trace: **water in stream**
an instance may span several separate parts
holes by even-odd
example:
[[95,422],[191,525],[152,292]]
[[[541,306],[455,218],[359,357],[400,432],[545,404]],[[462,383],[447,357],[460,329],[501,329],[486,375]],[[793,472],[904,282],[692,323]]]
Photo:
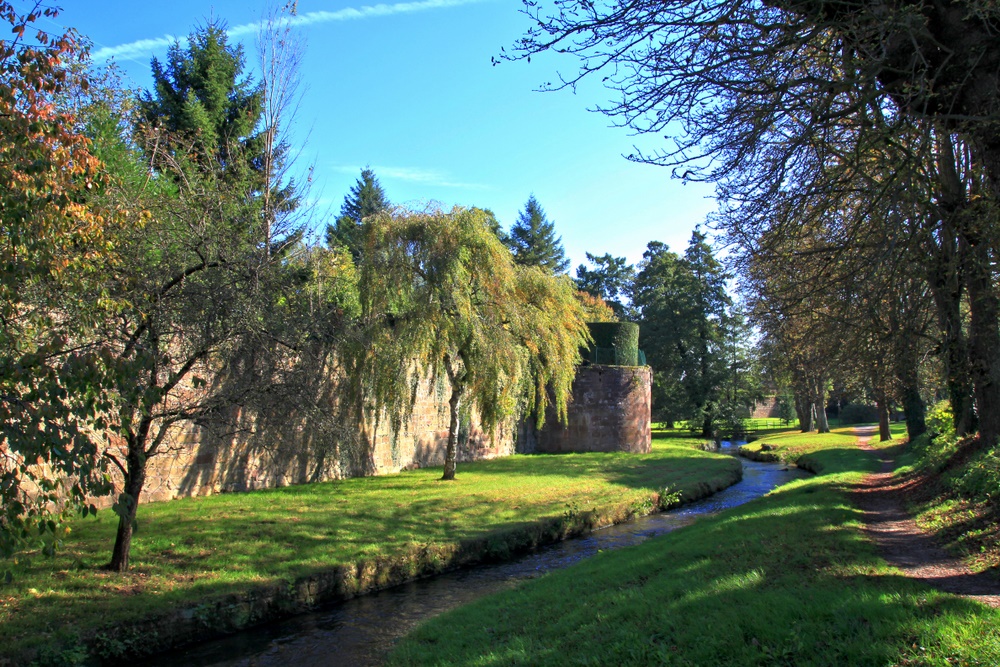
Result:
[[392,644],[422,621],[446,611],[552,570],[567,567],[600,551],[629,546],[689,524],[699,517],[748,502],[791,480],[806,476],[805,472],[782,465],[743,461],[743,481],[708,498],[668,512],[655,514],[627,523],[598,530],[587,536],[554,544],[512,562],[475,567],[401,585],[384,591],[335,604],[312,613],[161,655],[147,664],[163,667],[182,664],[201,667],[294,665],[306,667],[357,667],[379,665]]

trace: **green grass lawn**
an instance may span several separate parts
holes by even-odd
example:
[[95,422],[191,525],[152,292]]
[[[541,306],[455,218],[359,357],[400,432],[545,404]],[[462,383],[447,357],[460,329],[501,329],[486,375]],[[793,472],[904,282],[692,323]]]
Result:
[[[832,429],[830,433],[820,434],[813,432],[804,434],[797,430],[787,430],[769,433],[757,440],[741,447],[741,452],[759,460],[770,460],[796,464],[814,472],[821,472],[824,466],[832,464],[837,465],[833,460],[841,457],[852,458],[855,446],[854,426],[845,426]],[[880,444],[877,433],[869,442],[875,448],[894,446],[905,440],[906,426],[902,423],[894,423],[889,426],[894,439]],[[824,452],[823,457],[817,458],[812,455],[820,451]],[[844,465],[851,465],[845,461]]]
[[507,534],[542,521],[594,511],[615,517],[651,511],[664,489],[679,491],[731,479],[738,466],[732,458],[709,454],[692,447],[690,441],[656,441],[652,454],[583,454],[518,456],[460,465],[456,482],[440,482],[441,468],[262,491],[179,500],[142,506],[132,552],[133,570],[124,576],[99,570],[109,559],[117,519],[109,510],[76,522],[64,549],[53,559],[35,556],[10,585],[0,588],[0,660],[42,647],[70,647],[100,628],[182,607],[200,604],[228,595],[244,595],[261,585],[294,581],[345,564],[387,562],[438,548],[446,560],[449,545]]
[[[790,423],[777,418],[748,418],[743,421],[747,429],[753,432],[771,430],[782,430],[796,427],[797,420],[794,420]],[[702,424],[685,421],[674,422],[673,428],[667,428],[665,424],[661,423],[653,423],[653,429],[669,433],[682,433],[689,436],[694,432],[699,432]]]
[[878,465],[875,455],[858,450],[845,435],[789,435],[784,444],[814,458],[824,474],[787,485],[760,499],[633,548],[609,552],[431,620],[401,642],[389,662],[393,665],[451,665],[497,667],[504,665],[648,665],[723,666],[774,665],[931,666],[1000,664],[1000,612],[906,579],[882,560],[860,530],[862,516],[850,501],[849,490]]

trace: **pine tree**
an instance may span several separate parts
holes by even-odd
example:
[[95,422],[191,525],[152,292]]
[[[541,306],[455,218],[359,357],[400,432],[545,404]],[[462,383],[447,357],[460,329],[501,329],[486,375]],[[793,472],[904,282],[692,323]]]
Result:
[[[224,24],[213,22],[191,33],[185,49],[176,41],[168,50],[166,63],[162,64],[155,57],[152,61],[153,92],[145,92],[140,99],[140,117],[147,124],[161,128],[173,137],[181,137],[190,142],[198,167],[219,167],[233,174],[253,164],[263,151],[264,138],[259,126],[262,118],[264,94],[263,85],[243,76],[245,61],[242,46],[229,46]],[[176,159],[182,160],[189,156],[176,151],[177,147],[167,147],[174,150]]]
[[328,225],[326,236],[328,245],[333,246],[337,244],[347,247],[357,260],[360,251],[359,236],[360,225],[365,218],[390,209],[391,205],[373,170],[368,166],[361,171],[361,176],[345,197],[339,216],[334,224]]
[[547,221],[544,211],[532,194],[511,230],[508,242],[516,263],[526,266],[539,266],[554,274],[566,272],[570,263],[565,254],[560,238],[555,235],[553,223]]
[[269,79],[256,83],[249,74],[244,76],[245,58],[242,45],[229,45],[224,22],[213,21],[189,34],[186,47],[176,40],[168,50],[166,64],[152,58],[153,91],[142,92],[139,102],[139,124],[153,168],[189,179],[196,172],[213,172],[227,183],[250,193],[257,209],[236,224],[263,231],[263,242],[268,249],[286,244],[299,231],[288,228],[287,222],[300,203],[295,179],[285,177],[289,150],[286,142],[274,140],[281,134],[280,117],[266,113],[265,102],[275,103],[268,95],[281,84]]

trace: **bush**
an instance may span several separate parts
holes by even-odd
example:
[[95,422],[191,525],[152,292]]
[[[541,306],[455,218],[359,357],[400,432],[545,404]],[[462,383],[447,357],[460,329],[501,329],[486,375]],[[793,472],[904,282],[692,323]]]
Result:
[[943,400],[932,406],[928,412],[926,418],[926,426],[928,431],[934,439],[952,443],[956,438],[954,430],[954,422],[953,415],[949,400]]
[[986,451],[969,462],[968,467],[955,479],[953,487],[962,497],[972,500],[991,502],[995,497],[1000,487],[1000,455],[995,451]]

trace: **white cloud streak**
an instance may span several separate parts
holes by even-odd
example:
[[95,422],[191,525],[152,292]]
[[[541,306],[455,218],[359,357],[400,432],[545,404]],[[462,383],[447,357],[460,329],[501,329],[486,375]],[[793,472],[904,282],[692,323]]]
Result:
[[[372,166],[371,168],[379,179],[398,180],[440,187],[487,190],[492,188],[488,185],[455,181],[447,174],[440,171],[429,169],[406,167]],[[349,174],[359,174],[362,167],[341,165],[332,168],[336,171]]]
[[[371,5],[354,8],[350,7],[334,11],[315,11],[285,18],[284,23],[296,27],[306,27],[322,23],[341,22],[400,15],[461,6],[482,2],[485,0],[418,0],[413,2],[405,2]],[[91,57],[99,63],[111,58],[129,59],[148,54],[168,47],[179,39],[171,34],[156,38],[144,39],[116,46],[103,47],[93,52]],[[257,33],[264,23],[260,21],[237,25],[227,30],[227,34],[234,39]]]

